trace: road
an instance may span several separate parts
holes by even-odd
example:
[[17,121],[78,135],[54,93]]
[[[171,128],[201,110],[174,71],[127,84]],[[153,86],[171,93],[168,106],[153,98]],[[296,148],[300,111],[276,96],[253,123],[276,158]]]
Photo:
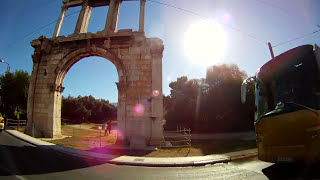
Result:
[[275,179],[320,179],[320,167],[315,167],[309,172],[297,165],[277,165],[260,161],[256,158],[245,159],[228,163],[222,163],[211,165],[195,167],[166,168],[125,166],[119,166],[91,159],[75,157],[71,155],[65,154],[42,148],[36,147],[15,138],[5,132],[0,132],[0,179],[36,179],[78,179],[92,179],[96,180],[103,179],[188,179]]

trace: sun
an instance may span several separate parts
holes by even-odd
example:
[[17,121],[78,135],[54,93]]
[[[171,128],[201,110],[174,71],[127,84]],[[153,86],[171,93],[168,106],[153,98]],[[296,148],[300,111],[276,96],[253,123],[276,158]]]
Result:
[[226,44],[226,38],[224,30],[217,23],[206,21],[202,21],[191,25],[186,32],[185,37],[184,43],[184,47],[186,52],[186,55],[196,63],[201,65],[208,66],[218,63],[221,59],[224,53],[225,48]]

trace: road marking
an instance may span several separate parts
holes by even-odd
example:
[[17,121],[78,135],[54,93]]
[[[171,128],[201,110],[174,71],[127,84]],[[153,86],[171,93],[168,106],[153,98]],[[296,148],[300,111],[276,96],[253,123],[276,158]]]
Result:
[[0,165],[0,169],[1,169],[3,170],[9,174],[14,176],[18,179],[23,180],[27,180],[27,179],[19,175],[16,175],[16,173],[14,173],[9,169]]

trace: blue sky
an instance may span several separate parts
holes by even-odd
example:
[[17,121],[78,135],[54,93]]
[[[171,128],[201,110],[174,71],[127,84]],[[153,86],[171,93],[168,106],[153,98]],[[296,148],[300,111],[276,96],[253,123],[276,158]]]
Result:
[[[270,59],[270,55],[267,45],[259,42],[243,33],[250,34],[264,42],[270,42],[275,45],[320,29],[315,25],[320,25],[320,1],[316,0],[203,0],[197,1],[191,0],[156,0],[160,2],[165,3],[200,14],[202,17],[183,11],[151,2],[146,2],[146,21],[145,29],[147,37],[159,37],[164,41],[163,72],[163,94],[170,94],[169,83],[184,75],[190,78],[205,78],[206,67],[196,59],[188,57],[184,47],[187,31],[191,25],[203,20],[203,17],[208,17],[211,21],[224,22],[228,26],[222,25],[226,38],[226,44],[223,56],[218,59],[213,59],[211,64],[232,63],[236,64],[249,75],[253,75],[258,68]],[[9,63],[12,71],[19,69],[32,73],[32,59],[33,49],[30,45],[31,41],[42,35],[52,38],[55,22],[38,31],[33,32],[41,27],[57,20],[62,2],[61,0],[30,0],[26,1],[12,0],[3,0],[0,9],[0,58]],[[65,96],[92,95],[97,98],[103,98],[113,102],[117,102],[117,89],[114,83],[118,81],[116,68],[110,61],[97,57],[90,57],[81,60],[72,67],[66,77],[64,84],[66,88],[63,94]],[[123,2],[121,6],[118,29],[138,29],[139,13],[139,1]],[[273,48],[276,55],[297,46],[305,44],[320,44],[320,32]],[[105,24],[108,8],[103,7],[93,9],[88,31],[95,32],[102,30]],[[60,35],[68,35],[73,33],[77,18],[79,13],[71,14],[80,10],[80,8],[72,8],[67,11],[67,17],[63,23]],[[0,75],[6,71],[6,64],[0,64]],[[232,30],[229,25],[241,31]],[[227,15],[227,20],[223,19]]]

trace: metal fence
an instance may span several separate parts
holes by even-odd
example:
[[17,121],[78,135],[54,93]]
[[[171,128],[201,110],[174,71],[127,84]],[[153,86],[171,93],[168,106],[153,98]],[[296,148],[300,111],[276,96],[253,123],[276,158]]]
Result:
[[178,148],[187,147],[191,147],[191,129],[189,129],[182,127],[177,127],[177,130],[175,131],[164,131],[164,141],[159,141],[159,148]]
[[21,130],[21,128],[25,128],[27,124],[27,120],[21,120],[7,119],[6,122],[5,126],[7,127],[11,127],[16,129],[17,130]]

